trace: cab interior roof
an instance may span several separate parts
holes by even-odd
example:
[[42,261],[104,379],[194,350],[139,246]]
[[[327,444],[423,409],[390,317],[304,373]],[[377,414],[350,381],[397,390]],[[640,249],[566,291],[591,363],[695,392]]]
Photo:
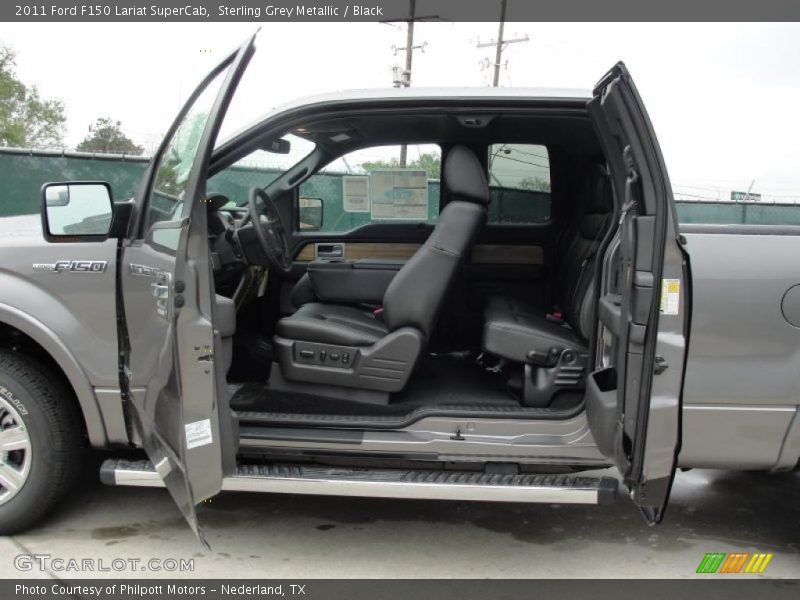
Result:
[[411,114],[385,113],[331,117],[302,124],[291,129],[291,133],[312,141],[330,157],[337,157],[360,148],[382,145],[421,143],[453,144],[528,143],[560,147],[570,154],[587,156],[602,153],[589,114],[572,111],[568,113],[465,112],[428,114]]
[[[537,143],[562,149],[573,156],[590,157],[602,154],[585,100],[574,99],[548,100],[482,100],[450,98],[442,100],[421,101],[373,100],[361,102],[329,103],[284,111],[248,128],[224,142],[214,150],[208,172],[212,175],[290,132],[314,141],[317,145],[315,151],[296,166],[302,168],[313,169],[351,151],[372,146],[384,145],[435,143],[440,144]],[[476,116],[486,117],[487,121],[481,126],[471,126],[463,119]],[[346,133],[345,137],[334,138],[337,133]]]

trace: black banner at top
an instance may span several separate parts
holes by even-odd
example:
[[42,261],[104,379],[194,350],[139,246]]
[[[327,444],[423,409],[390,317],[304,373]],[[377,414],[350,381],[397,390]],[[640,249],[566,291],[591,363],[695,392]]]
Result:
[[410,16],[412,3],[415,18],[424,21],[499,21],[501,4],[505,1],[505,20],[513,22],[579,21],[614,22],[659,21],[800,21],[800,1],[795,0],[452,0],[362,0],[358,2],[335,0],[6,0],[0,3],[0,20],[8,22],[182,22],[370,22],[406,20]]

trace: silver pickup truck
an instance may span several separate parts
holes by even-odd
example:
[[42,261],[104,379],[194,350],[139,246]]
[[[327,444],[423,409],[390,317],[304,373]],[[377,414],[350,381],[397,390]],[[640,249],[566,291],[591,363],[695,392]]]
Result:
[[678,225],[668,176],[652,126],[629,74],[620,62],[591,91],[498,89],[360,91],[312,98],[274,110],[238,133],[218,143],[219,128],[254,49],[252,38],[210,73],[177,116],[131,199],[114,201],[108,182],[52,182],[42,188],[41,219],[5,218],[0,249],[0,534],[22,530],[43,517],[68,492],[88,446],[112,451],[99,476],[109,485],[166,486],[201,541],[197,506],[223,490],[396,498],[598,504],[615,500],[621,487],[652,524],[662,520],[676,468],[793,470],[800,459],[800,227]]

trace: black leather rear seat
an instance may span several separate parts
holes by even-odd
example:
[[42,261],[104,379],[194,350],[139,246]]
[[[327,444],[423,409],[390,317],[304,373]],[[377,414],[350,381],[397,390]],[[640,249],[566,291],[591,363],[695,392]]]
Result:
[[613,197],[607,172],[604,166],[596,165],[591,171],[583,195],[584,206],[580,209],[579,216],[563,234],[558,245],[557,263],[553,285],[555,306],[561,314],[561,321],[548,315],[548,310],[516,298],[494,297],[489,300],[484,314],[483,349],[487,353],[513,361],[537,366],[554,367],[565,350],[581,353],[586,351],[586,344],[594,327],[592,305],[595,262],[598,247],[611,221],[613,213]]

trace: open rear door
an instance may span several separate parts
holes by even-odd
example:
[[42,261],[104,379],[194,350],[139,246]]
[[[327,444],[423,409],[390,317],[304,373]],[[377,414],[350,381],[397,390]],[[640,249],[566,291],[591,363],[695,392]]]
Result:
[[195,505],[221,491],[223,477],[233,468],[222,458],[225,439],[231,437],[227,411],[220,410],[227,405],[223,361],[214,358],[222,355],[220,333],[213,327],[215,307],[205,205],[207,169],[219,129],[236,87],[252,55],[254,38],[250,38],[207,76],[180,111],[144,176],[136,197],[137,216],[130,237],[120,249],[118,309],[120,314],[121,384],[136,434],[161,478],[201,542],[206,544],[196,518]]
[[619,62],[596,86],[589,107],[609,164],[621,219],[598,267],[598,338],[593,353],[595,370],[588,385],[587,414],[599,448],[617,464],[632,497],[650,523],[661,521],[674,475],[680,436],[680,413],[689,308],[685,257],[679,241],[671,189],[664,162],[650,120],[625,65]]

